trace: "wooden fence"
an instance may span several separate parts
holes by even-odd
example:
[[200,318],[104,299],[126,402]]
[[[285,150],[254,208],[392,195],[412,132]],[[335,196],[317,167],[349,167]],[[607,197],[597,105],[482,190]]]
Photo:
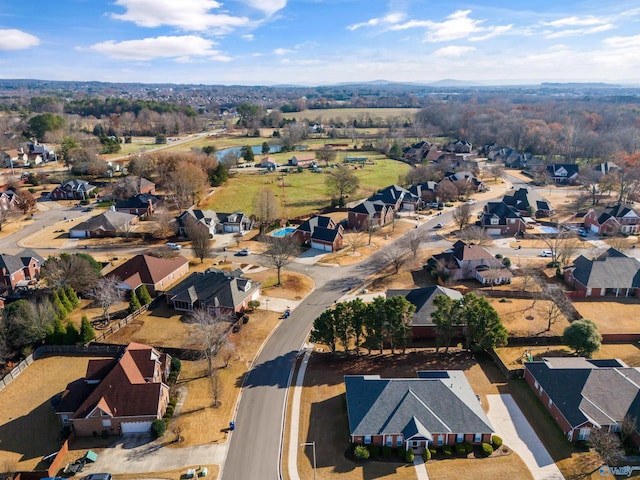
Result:
[[144,305],[138,310],[128,315],[122,319],[111,323],[108,328],[99,335],[93,340],[96,342],[103,342],[106,338],[119,330],[141,314],[147,311],[150,305]]
[[25,370],[34,360],[33,354],[27,357],[16,366],[6,375],[0,381],[0,391],[4,389],[7,385],[21,374],[23,370]]

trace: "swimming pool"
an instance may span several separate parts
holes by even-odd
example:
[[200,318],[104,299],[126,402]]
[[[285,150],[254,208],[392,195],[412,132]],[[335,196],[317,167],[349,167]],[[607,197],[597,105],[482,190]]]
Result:
[[280,229],[279,229],[271,233],[271,236],[281,238],[291,234],[292,233],[296,230],[296,227],[285,227]]

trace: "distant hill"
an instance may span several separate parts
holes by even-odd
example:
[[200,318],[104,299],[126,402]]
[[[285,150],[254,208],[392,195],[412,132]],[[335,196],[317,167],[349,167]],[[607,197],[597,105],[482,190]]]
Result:
[[472,87],[483,86],[483,84],[478,82],[473,82],[461,80],[449,79],[444,79],[434,82],[428,84],[428,86],[435,87]]
[[544,82],[539,85],[544,88],[622,88],[622,85],[616,84],[612,84],[601,82],[566,82],[568,83],[560,82]]

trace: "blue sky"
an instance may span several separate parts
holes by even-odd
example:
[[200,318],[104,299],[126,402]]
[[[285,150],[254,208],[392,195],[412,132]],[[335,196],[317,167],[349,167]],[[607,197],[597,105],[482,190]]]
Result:
[[319,84],[379,80],[429,82],[450,78],[477,82],[514,84],[547,81],[598,81],[640,83],[640,6],[637,1],[517,0],[478,0],[471,2],[423,0],[191,0],[0,0],[0,78],[225,84]]

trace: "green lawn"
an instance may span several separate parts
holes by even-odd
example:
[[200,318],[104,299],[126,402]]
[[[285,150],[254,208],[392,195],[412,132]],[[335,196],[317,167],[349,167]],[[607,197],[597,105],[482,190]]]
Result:
[[[239,174],[231,179],[222,187],[218,187],[206,207],[215,211],[224,212],[241,211],[247,214],[253,213],[253,200],[257,192],[264,187],[271,187],[281,201],[281,216],[293,217],[309,214],[329,205],[330,199],[326,192],[325,179],[326,173],[313,173],[306,169],[303,173],[288,174],[284,177],[285,189],[282,188],[282,177],[280,173],[271,173],[263,175]],[[376,163],[355,171],[360,180],[360,191],[351,197],[354,199],[368,197],[376,191],[397,182],[399,176],[404,174],[411,168],[402,162],[386,159],[381,155],[369,152],[365,154]],[[286,199],[286,210],[283,206]]]

